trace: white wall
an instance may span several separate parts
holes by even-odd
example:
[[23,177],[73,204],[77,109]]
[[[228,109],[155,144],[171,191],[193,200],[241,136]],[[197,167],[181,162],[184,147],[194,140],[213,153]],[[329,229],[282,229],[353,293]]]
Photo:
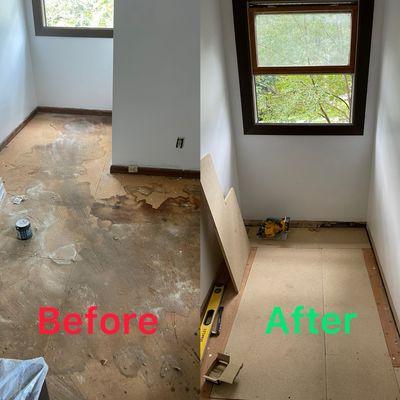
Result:
[[[233,105],[234,125],[236,129],[240,187],[243,214],[246,219],[262,219],[268,216],[288,215],[295,219],[349,221],[366,221],[368,190],[371,161],[371,155],[376,113],[376,73],[380,60],[373,56],[371,65],[365,134],[361,137],[334,137],[322,136],[316,137],[298,136],[244,136],[243,131],[238,76],[231,0],[223,0],[225,42],[228,58],[230,89]],[[378,44],[377,34],[373,43]],[[380,32],[377,26],[376,33]]]
[[[117,0],[115,4],[114,61],[113,155],[113,165],[132,165],[199,170],[199,141],[200,101],[199,96],[200,58],[199,39],[200,29],[199,6],[200,2],[184,0]],[[177,137],[186,137],[185,148],[178,151],[175,146]]]
[[38,105],[43,106],[107,110],[112,110],[113,64],[113,40],[108,38],[76,38],[36,36],[34,26],[31,0],[25,0],[31,40],[31,50],[37,89]]
[[23,0],[9,0],[5,1],[0,1],[0,144],[36,107],[36,98],[28,36],[26,28]]
[[400,30],[400,2],[396,0],[385,0],[385,6],[383,36],[381,43],[382,49],[382,68],[380,78],[380,89],[378,97],[378,114],[370,191],[368,215],[368,225],[384,275],[398,320],[400,319],[400,223],[400,122],[399,113],[400,91],[400,48],[399,44]]
[[[219,180],[226,195],[232,185],[239,196],[239,190],[236,157],[236,150],[230,105],[230,95],[227,84],[225,55],[221,25],[221,9],[219,0],[202,0],[201,7],[201,132],[201,156],[211,153]],[[202,242],[201,257],[201,298],[204,299],[215,278],[222,261],[222,256],[208,210],[204,207],[201,224],[201,238]]]
[[230,105],[230,94],[228,88],[226,73],[225,52],[221,27],[222,18],[220,0],[203,0],[201,14],[201,132],[201,156],[211,153],[218,177],[225,195],[233,185],[239,196],[236,154],[236,148],[234,139]]

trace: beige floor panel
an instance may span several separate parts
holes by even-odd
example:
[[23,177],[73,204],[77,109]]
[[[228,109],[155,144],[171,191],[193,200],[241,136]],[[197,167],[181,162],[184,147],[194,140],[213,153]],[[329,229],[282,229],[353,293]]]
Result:
[[[322,249],[323,258],[325,297],[325,303],[326,309],[335,311],[336,308],[346,308],[348,312],[365,310],[374,317],[378,315],[377,310],[362,251],[358,249]],[[379,324],[379,317],[377,321]]]
[[[238,275],[239,277],[238,288],[239,290],[243,276],[244,271],[250,252],[250,245],[245,227],[243,223],[243,219],[241,213],[239,203],[237,199],[236,194],[233,188],[231,188],[227,195],[225,200],[226,206],[226,214],[225,218],[226,230],[224,235],[225,249],[231,256],[229,257],[235,258],[235,264],[237,264]],[[227,232],[231,232],[233,233],[227,236]],[[243,262],[245,266],[242,266]]]
[[201,185],[209,208],[211,213],[221,247],[235,290],[239,292],[245,268],[250,251],[250,245],[239,206],[233,189],[231,189],[225,200],[212,160],[211,155],[207,154],[201,161]]
[[322,285],[321,250],[297,249],[259,248],[250,275],[227,346],[226,352],[245,363],[237,385],[214,386],[212,397],[217,398],[242,399],[246,400],[265,399],[271,400],[292,399],[325,399],[325,373],[323,336],[306,334],[285,336],[280,330],[274,330],[270,336],[265,334],[267,319],[275,305],[280,306],[288,313],[298,304],[314,306],[318,313],[322,311],[323,304]]
[[400,398],[394,372],[388,352],[372,290],[361,250],[352,249],[348,250],[322,250],[323,258],[325,310],[337,312],[341,317],[346,313],[355,312],[359,316],[351,322],[351,333],[347,335],[343,333],[335,335],[326,335],[327,394],[329,399],[376,400],[391,400]]
[[394,368],[395,373],[398,385],[400,386],[400,368]]
[[359,228],[321,228],[318,230],[313,230],[309,228],[291,228],[288,237],[286,241],[261,240],[256,237],[258,227],[250,227],[249,232],[250,241],[252,246],[264,246],[264,245],[276,247],[314,248],[370,248],[369,240],[365,229]]
[[[212,398],[250,400],[259,399],[267,400],[296,399],[319,400],[400,400],[399,389],[386,345],[361,249],[325,249],[281,248],[272,246],[259,247],[227,346],[226,352],[245,363],[237,384],[213,387]],[[311,335],[303,327],[301,335],[283,335],[279,329],[268,335],[264,333],[268,318],[275,304],[281,306],[287,315],[296,305],[303,305],[307,308],[314,307],[318,313],[337,312],[342,318],[345,313],[357,313],[358,317],[351,322],[351,335],[341,332],[335,335]]]

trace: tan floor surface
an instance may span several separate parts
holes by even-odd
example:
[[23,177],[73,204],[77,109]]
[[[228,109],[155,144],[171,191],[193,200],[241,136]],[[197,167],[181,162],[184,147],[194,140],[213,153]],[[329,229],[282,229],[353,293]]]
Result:
[[[310,248],[259,246],[231,334],[225,351],[235,359],[245,362],[237,384],[214,386],[211,398],[250,400],[281,400],[285,399],[310,400],[400,400],[399,389],[388,352],[365,264],[362,250],[357,248]],[[286,316],[297,305],[303,305],[307,308],[314,307],[318,313],[335,312],[342,316],[346,313],[355,312],[359,315],[352,324],[351,334],[326,335],[322,332],[318,335],[310,335],[303,321],[303,334],[284,336],[281,330],[274,330],[271,335],[265,334],[266,324],[274,305],[282,307]],[[353,240],[343,237],[335,247],[349,246],[361,243],[365,235],[358,231]],[[323,230],[317,243],[323,243],[332,234]],[[333,236],[339,238],[336,231]],[[298,238],[302,232],[297,232]]]
[[[50,367],[47,382],[51,400],[198,399],[198,360],[199,261],[200,187],[198,180],[129,175],[113,175],[109,173],[111,154],[111,118],[48,114],[38,114],[0,154],[0,175],[4,178],[8,196],[0,208],[0,357],[21,359],[44,356]],[[72,312],[84,313],[92,303],[99,307],[99,315],[110,311],[119,314],[153,312],[160,317],[159,331],[155,336],[143,337],[134,326],[130,334],[109,336],[103,334],[70,336],[66,335],[39,336],[37,323],[39,305],[58,306],[62,315]],[[34,234],[31,240],[23,242],[16,239],[15,220],[27,215],[32,221]],[[14,195],[26,195],[26,200],[18,206],[12,203]]]
[[201,159],[201,185],[213,220],[224,257],[234,286],[238,293],[241,285],[245,268],[250,251],[250,244],[234,189],[232,187],[225,198],[218,179],[214,166],[211,155],[209,153]]

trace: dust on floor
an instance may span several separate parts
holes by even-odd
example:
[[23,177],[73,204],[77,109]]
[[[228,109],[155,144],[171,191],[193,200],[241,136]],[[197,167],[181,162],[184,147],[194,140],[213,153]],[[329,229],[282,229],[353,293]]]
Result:
[[[198,397],[198,353],[197,338],[199,298],[199,187],[198,181],[172,178],[109,174],[111,151],[111,120],[107,117],[38,114],[0,155],[0,174],[5,182],[7,197],[0,209],[0,357],[24,359],[44,356],[50,368],[47,384],[51,400],[138,399],[194,399]],[[153,312],[161,319],[157,335],[143,337],[136,328],[128,335],[106,336],[102,334],[69,336],[60,334],[51,337],[38,335],[38,306],[52,305],[59,308],[62,316],[69,312],[84,313],[93,303],[99,307],[99,313],[113,312],[117,314]],[[26,216],[32,221],[33,239],[23,242],[16,240],[14,225],[17,219]],[[26,196],[25,201],[18,205],[11,202],[16,195]]]

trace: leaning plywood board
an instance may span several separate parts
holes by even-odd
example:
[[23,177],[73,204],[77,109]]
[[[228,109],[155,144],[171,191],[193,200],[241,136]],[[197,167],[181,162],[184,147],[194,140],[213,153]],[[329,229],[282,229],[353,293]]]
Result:
[[231,255],[232,261],[228,264],[232,266],[236,279],[236,288],[238,293],[239,291],[250,252],[250,245],[246,229],[244,225],[243,219],[238,201],[233,187],[229,192],[225,200],[226,204],[226,210],[227,218],[225,228],[225,232],[223,232],[225,239],[225,250],[227,254]]
[[212,160],[211,155],[207,154],[201,161],[201,185],[213,219],[216,228],[217,234],[226,263],[236,291],[238,292],[241,284],[246,264],[250,251],[250,246],[249,241],[234,189],[230,190],[225,200]]
[[[363,258],[362,249],[314,249],[280,248],[263,246],[258,249],[225,352],[234,358],[242,360],[244,364],[237,384],[214,386],[211,397],[221,399],[240,399],[244,400],[265,399],[277,400],[284,399],[308,400],[312,399],[353,400],[400,399],[397,383],[387,350]],[[302,322],[302,333],[285,335],[277,328],[268,336],[265,332],[268,319],[274,306],[280,306],[286,315],[297,305],[314,308],[318,313],[335,312],[341,315],[346,312],[356,312],[360,317],[353,321],[351,334],[323,335],[313,335],[308,332],[307,322]],[[292,318],[287,318],[288,325],[293,333]]]

